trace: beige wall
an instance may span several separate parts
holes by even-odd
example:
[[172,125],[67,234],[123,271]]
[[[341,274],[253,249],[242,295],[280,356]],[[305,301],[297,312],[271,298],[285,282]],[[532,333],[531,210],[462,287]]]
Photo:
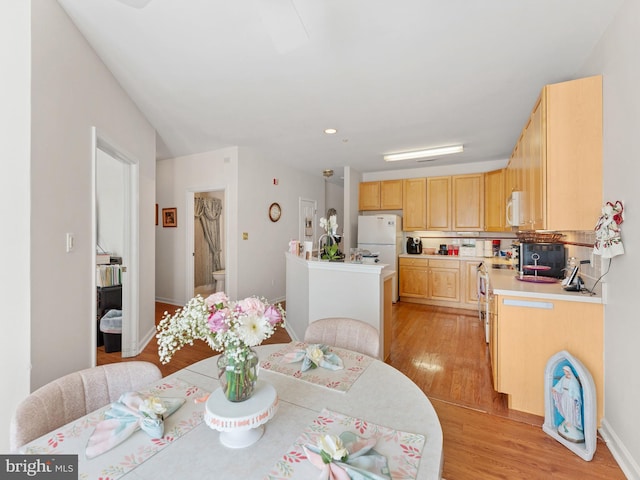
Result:
[[[95,304],[95,293],[92,288],[94,273],[93,215],[92,126],[119,150],[138,162],[139,182],[139,270],[144,272],[139,289],[139,333],[142,338],[154,329],[154,278],[155,132],[78,31],[56,1],[35,1],[30,4],[32,9],[31,158],[31,389],[36,388],[64,374],[91,366],[93,357],[92,314]],[[66,232],[75,234],[75,249],[68,254],[65,250]]]
[[[603,431],[614,454],[629,478],[640,478],[640,384],[637,368],[640,364],[640,350],[637,343],[640,338],[640,324],[637,305],[634,300],[638,295],[638,273],[640,269],[640,258],[636,246],[640,237],[640,216],[636,207],[640,202],[640,192],[638,188],[640,148],[637,139],[640,128],[640,50],[640,1],[626,0],[578,76],[586,76],[598,73],[603,75],[604,140],[603,145],[604,170],[603,179],[604,201],[625,201],[625,218],[622,228],[622,238],[627,253],[613,259],[607,278],[607,304],[605,308],[605,417]],[[608,270],[606,262],[601,270]]]

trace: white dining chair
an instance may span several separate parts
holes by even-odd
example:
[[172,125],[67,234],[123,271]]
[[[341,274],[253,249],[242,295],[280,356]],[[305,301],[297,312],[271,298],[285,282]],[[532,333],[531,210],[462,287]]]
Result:
[[304,342],[309,343],[324,344],[356,351],[378,359],[380,349],[379,334],[378,330],[371,325],[357,319],[349,318],[336,317],[334,318],[326,318],[313,321],[306,329],[304,337]]
[[161,372],[157,366],[149,362],[131,361],[99,366],[68,374],[45,385],[33,392],[19,404],[12,418],[10,426],[10,451],[15,452],[22,446],[43,435],[110,403],[118,400],[122,393],[134,391],[151,384],[162,378]]

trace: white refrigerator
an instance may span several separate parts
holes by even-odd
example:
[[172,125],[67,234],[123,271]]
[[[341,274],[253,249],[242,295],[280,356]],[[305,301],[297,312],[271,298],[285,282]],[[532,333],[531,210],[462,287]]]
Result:
[[402,217],[390,214],[381,214],[377,215],[366,215],[358,217],[358,227],[357,238],[358,248],[368,250],[372,253],[378,253],[379,263],[388,265],[384,268],[395,271],[395,277],[392,283],[392,300],[394,303],[398,301],[398,279],[399,275],[398,266],[398,255],[402,253]]

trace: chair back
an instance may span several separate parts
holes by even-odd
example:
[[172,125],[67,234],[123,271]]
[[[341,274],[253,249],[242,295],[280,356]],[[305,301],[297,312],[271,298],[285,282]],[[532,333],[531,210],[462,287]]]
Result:
[[12,418],[10,426],[10,451],[15,452],[22,446],[37,438],[110,403],[117,401],[121,394],[130,391],[134,391],[158,381],[162,376],[158,367],[150,362],[132,361],[104,365],[71,373],[53,381],[36,390],[20,403]]
[[377,329],[371,325],[359,320],[351,318],[326,318],[311,322],[305,331],[304,342],[309,343],[324,344],[356,351],[377,358],[379,357],[380,349],[379,333]]

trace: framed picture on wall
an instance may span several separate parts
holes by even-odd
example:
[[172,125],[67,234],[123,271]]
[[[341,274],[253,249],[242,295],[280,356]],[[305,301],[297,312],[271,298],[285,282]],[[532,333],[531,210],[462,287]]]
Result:
[[177,227],[177,208],[163,208],[162,213],[163,227]]

